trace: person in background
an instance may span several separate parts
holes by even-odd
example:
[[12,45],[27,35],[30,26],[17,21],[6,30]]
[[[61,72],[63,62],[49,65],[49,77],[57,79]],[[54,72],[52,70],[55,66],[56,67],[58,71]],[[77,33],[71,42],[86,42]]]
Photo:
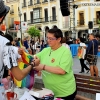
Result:
[[17,38],[16,45],[18,47],[20,47],[20,38]]
[[29,47],[27,37],[25,37],[23,43],[23,44],[27,50]]
[[[32,70],[30,69],[34,69],[32,68],[40,62],[33,61],[28,65],[29,66],[22,70],[19,69],[18,64],[16,59],[14,50],[9,40],[4,37],[0,35],[0,84],[4,73],[4,67],[5,66],[6,67],[10,70],[15,78],[20,81],[21,80]],[[3,20],[9,11],[10,9],[11,8],[5,5],[4,4],[3,0],[0,0],[0,26],[1,24],[3,21]],[[22,49],[19,48],[18,50],[21,55],[23,53]],[[3,67],[3,63],[4,65]]]
[[98,76],[98,69],[96,65],[97,65],[97,60],[98,56],[97,58],[98,48],[98,42],[95,38],[95,36],[92,32],[92,34],[89,34],[89,40],[90,40],[88,44],[88,46],[86,50],[86,58],[88,54],[91,55],[95,56],[94,57],[94,59],[87,62],[89,63],[91,76],[94,76],[95,73],[97,78]]
[[76,84],[74,75],[72,69],[73,61],[71,53],[71,51],[64,46],[62,46],[61,41],[63,37],[62,31],[59,29],[50,29],[47,34],[47,41],[49,45],[49,47],[45,48],[40,52],[36,54],[35,59],[35,61],[40,60],[40,64],[34,68],[35,70],[42,71],[42,77],[44,84],[45,88],[52,90],[54,93],[55,97],[60,98],[66,100],[74,100],[76,93]]
[[62,45],[69,49],[70,49],[69,45],[67,44],[66,43],[66,37],[63,37],[62,40]]
[[88,73],[90,69],[88,68],[84,62],[86,60],[84,60],[86,52],[86,44],[84,43],[84,39],[81,37],[77,39],[78,42],[80,46],[78,47],[82,50],[81,55],[81,57],[79,58],[81,66],[81,71],[78,73],[84,73],[84,71],[85,73],[84,68],[87,72]]
[[41,51],[45,48],[44,44],[44,40],[41,40],[40,43],[40,51]]
[[40,42],[38,38],[36,42],[35,41],[36,49],[36,53],[40,52]]

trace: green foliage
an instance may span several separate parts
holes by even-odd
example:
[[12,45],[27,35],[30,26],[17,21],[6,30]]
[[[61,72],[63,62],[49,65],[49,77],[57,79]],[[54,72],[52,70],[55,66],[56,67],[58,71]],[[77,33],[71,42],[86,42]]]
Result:
[[31,37],[35,37],[40,36],[40,30],[38,29],[34,26],[33,26],[29,28],[27,32],[30,36],[31,34]]

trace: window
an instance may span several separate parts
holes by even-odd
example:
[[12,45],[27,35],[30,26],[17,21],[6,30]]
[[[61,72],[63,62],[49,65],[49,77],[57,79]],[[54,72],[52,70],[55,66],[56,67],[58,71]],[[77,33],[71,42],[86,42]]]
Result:
[[41,3],[40,2],[40,0],[37,0],[37,4]]
[[44,10],[45,22],[49,21],[48,20],[48,9],[44,9]]
[[10,21],[10,28],[14,28],[14,18],[11,18]]
[[34,22],[40,22],[41,20],[40,16],[41,18],[41,9],[39,8],[36,9],[33,9],[33,14]]
[[26,0],[23,0],[23,3],[25,7],[26,5]]
[[10,14],[13,13],[14,13],[14,9],[12,4],[11,7]]
[[30,5],[34,4],[33,3],[33,2],[34,1],[30,0]]
[[52,7],[52,20],[55,21],[56,19],[56,8],[54,7]]
[[31,11],[30,14],[30,22],[33,23],[33,11]]
[[79,15],[79,25],[84,25],[84,12],[80,12]]
[[27,21],[26,13],[24,13],[24,21]]
[[100,11],[97,11],[96,14],[96,24],[100,24]]

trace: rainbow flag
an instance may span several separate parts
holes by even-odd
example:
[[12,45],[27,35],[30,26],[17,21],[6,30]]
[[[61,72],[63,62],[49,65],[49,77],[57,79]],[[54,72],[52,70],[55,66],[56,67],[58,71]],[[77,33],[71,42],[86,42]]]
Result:
[[[25,87],[29,89],[31,89],[33,87],[34,83],[34,76],[36,72],[35,70],[31,70],[30,72],[23,80],[19,81],[14,78],[14,84],[15,82],[16,86],[21,87]],[[19,62],[18,66],[21,70],[27,67],[28,65],[26,64],[29,64],[33,59],[33,57],[25,52],[23,52],[22,56],[23,62]]]
[[29,64],[33,59],[33,57],[29,54],[25,52],[23,52],[22,56],[21,54],[22,59],[25,64]]

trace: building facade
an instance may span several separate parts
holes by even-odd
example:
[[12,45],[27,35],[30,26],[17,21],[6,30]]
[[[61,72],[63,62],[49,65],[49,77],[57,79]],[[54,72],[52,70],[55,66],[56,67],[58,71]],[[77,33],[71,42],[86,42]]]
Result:
[[90,20],[91,21],[93,22],[93,28],[91,29],[92,31],[90,33],[92,32],[96,34],[97,32],[99,35],[99,29],[100,21],[99,23],[100,15],[100,0],[86,0],[88,1],[82,0],[75,0],[75,4],[79,6],[78,7],[75,11],[75,23],[76,33],[76,37],[82,37],[87,38],[89,31],[90,30],[88,26]]
[[[41,30],[41,37],[45,39],[47,32],[49,29],[54,27],[54,28],[58,27],[59,28],[63,31],[63,35],[65,36],[69,36],[75,38],[82,37],[87,38],[89,29],[88,26],[88,22],[91,21],[93,22],[93,29],[92,29],[94,33],[99,33],[99,28],[100,10],[100,6],[93,5],[93,4],[100,4],[100,0],[85,0],[87,1],[81,0],[72,0],[73,2],[72,8],[72,12],[70,8],[69,7],[70,11],[70,16],[67,16],[63,17],[61,13],[60,5],[60,1],[58,0],[6,0],[6,4],[11,8],[9,13],[7,17],[6,24],[8,29],[11,31],[12,27],[14,30],[15,28],[14,24],[21,20],[21,22],[27,22],[27,26],[28,28],[34,25],[40,30]],[[71,17],[72,16],[71,14],[73,11],[73,22],[75,23],[74,28],[75,26],[75,31],[74,31],[70,28],[74,26],[72,24],[71,21],[72,20]],[[12,34],[13,33],[15,32],[20,38],[20,31],[13,30]],[[22,32],[23,35],[26,35],[26,32]],[[73,6],[77,5],[78,7],[76,8]],[[74,35],[73,37],[73,33],[75,33]],[[90,5],[91,4],[92,4],[92,6]]]
[[[11,9],[9,10],[13,11],[9,13],[7,17],[7,25],[9,30],[11,31],[10,29],[15,27],[14,25],[15,23],[13,22],[18,21],[20,21],[19,11],[20,9],[21,17],[21,22],[27,22],[28,28],[34,25],[40,30],[41,30],[41,37],[45,39],[47,31],[52,28],[56,28],[57,27],[63,30],[67,30],[65,29],[69,27],[67,26],[66,28],[66,24],[64,19],[68,19],[67,17],[63,17],[61,13],[60,7],[59,0],[6,0],[6,5],[8,5]],[[21,33],[25,35],[26,35],[25,31],[24,33]],[[18,37],[18,32],[17,35]]]

